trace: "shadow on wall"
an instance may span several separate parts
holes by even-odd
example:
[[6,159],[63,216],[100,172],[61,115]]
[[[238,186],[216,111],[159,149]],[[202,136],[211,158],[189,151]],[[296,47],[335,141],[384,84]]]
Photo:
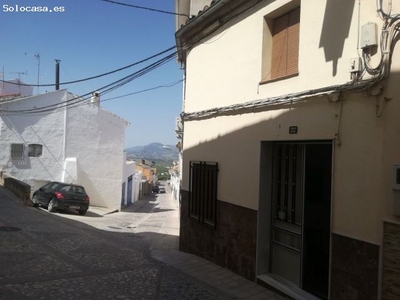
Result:
[[[260,170],[267,167],[260,162],[261,141],[314,140],[333,140],[338,129],[340,103],[328,102],[327,97],[318,97],[297,104],[270,108],[271,114],[283,108],[289,109],[263,121],[236,130],[200,143],[184,150],[182,197],[182,208],[180,232],[180,250],[196,254],[254,281],[256,269],[256,254],[267,256],[267,253],[257,253],[257,229],[258,219],[257,211],[259,202],[266,199],[260,197],[260,186],[264,185],[260,181]],[[381,131],[375,127],[379,122],[375,115],[375,99],[367,98],[362,94],[346,94],[346,102],[343,106],[341,131],[345,133],[342,137],[341,159],[345,154],[347,160],[358,153],[352,149],[354,144],[363,149],[372,149],[381,138]],[[189,161],[203,161],[218,162],[218,196],[216,228],[211,228],[188,215],[189,190]],[[216,123],[214,118],[210,118],[203,122],[193,121],[187,123],[200,123],[192,130],[212,130],[225,124],[235,124],[240,115],[234,117],[226,116],[219,116],[220,123]],[[365,162],[355,159],[351,169],[358,170]],[[376,295],[377,279],[369,288],[370,295]],[[347,289],[361,291],[360,285],[350,283]],[[289,134],[289,126],[298,126],[298,134]],[[352,275],[361,274],[365,264],[360,264],[360,268],[353,271]],[[332,281],[332,289],[339,289],[342,282]],[[337,189],[347,182],[337,182]],[[369,179],[374,179],[380,175],[371,174]],[[251,120],[251,115],[249,115],[244,119]],[[356,279],[365,283],[361,277]],[[190,131],[185,135],[189,137]],[[357,140],[352,139],[357,135]],[[369,188],[374,192],[374,187]]]
[[[291,105],[270,107],[271,114],[281,109],[287,109],[280,114],[257,123],[236,130],[203,142],[193,147],[184,149],[183,158],[183,179],[181,187],[181,209],[180,250],[203,257],[248,279],[254,280],[256,268],[257,226],[257,210],[259,197],[260,154],[262,141],[289,140],[334,139],[337,127],[338,103],[328,103],[326,98],[318,98]],[[218,179],[216,229],[209,227],[188,216],[189,186],[188,179],[189,161],[206,161],[218,163]],[[240,115],[233,116],[220,116],[222,124],[213,123],[215,118],[211,118],[204,122],[201,130],[206,130],[207,122],[210,130],[228,124],[235,124]],[[298,135],[289,135],[289,126],[298,126]],[[232,118],[232,120],[224,120],[224,118]],[[250,116],[245,119],[250,120]],[[199,121],[190,121],[195,123]]]
[[90,177],[85,171],[79,163],[79,161],[76,162],[77,166],[77,183],[84,186],[85,189],[90,198],[90,205],[102,207],[108,207],[107,203],[104,201],[102,195],[99,193],[97,188],[93,183]]
[[22,169],[20,170],[27,169],[32,169],[31,162],[32,157],[26,157],[22,160],[11,160],[10,162],[14,165],[16,169]]
[[[355,0],[327,0],[321,37],[319,47],[324,49],[326,62],[332,61],[333,64],[332,75],[336,77],[337,71],[338,60],[342,57],[345,40],[348,38],[355,4]],[[354,45],[354,50],[355,49],[356,45]]]

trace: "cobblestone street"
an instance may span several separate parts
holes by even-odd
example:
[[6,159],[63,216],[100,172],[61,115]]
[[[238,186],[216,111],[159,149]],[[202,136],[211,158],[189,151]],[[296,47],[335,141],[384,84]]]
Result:
[[[85,217],[69,212],[49,213],[45,210],[22,205],[12,193],[0,187],[0,299],[12,300],[17,299],[159,299],[284,299],[238,276],[234,278],[237,285],[242,285],[241,280],[250,284],[248,288],[249,292],[243,297],[236,296],[228,290],[224,291],[217,287],[183,271],[179,266],[186,266],[182,261],[183,257],[176,249],[178,239],[177,235],[172,233],[176,228],[168,226],[172,212],[176,212],[175,217],[179,215],[178,210],[157,204],[156,199],[147,199],[146,205],[153,204],[150,213],[140,210],[141,203],[137,203],[135,211],[129,209],[120,213],[105,215],[97,214],[91,211]],[[171,259],[168,253],[175,253],[175,260]],[[222,268],[215,266],[221,276]]]

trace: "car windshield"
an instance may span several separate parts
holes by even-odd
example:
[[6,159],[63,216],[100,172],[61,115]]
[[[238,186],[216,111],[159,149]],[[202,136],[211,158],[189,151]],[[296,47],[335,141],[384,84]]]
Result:
[[68,185],[64,185],[60,190],[60,192],[75,193],[82,194],[86,193],[85,192],[84,188],[80,186]]

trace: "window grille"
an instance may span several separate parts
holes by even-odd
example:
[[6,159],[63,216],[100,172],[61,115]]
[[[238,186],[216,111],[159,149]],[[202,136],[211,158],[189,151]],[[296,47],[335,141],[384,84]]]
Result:
[[14,160],[20,160],[24,158],[24,144],[11,144],[11,159]]
[[189,183],[190,187],[189,212],[189,216],[196,219],[201,223],[205,223],[211,226],[215,227],[216,223],[217,185],[218,163],[212,162],[190,162],[190,174]]

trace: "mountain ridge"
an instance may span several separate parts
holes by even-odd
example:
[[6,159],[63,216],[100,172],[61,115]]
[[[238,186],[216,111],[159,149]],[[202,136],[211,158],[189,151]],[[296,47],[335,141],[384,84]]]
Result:
[[171,161],[178,160],[179,154],[177,149],[175,145],[166,145],[158,142],[154,142],[147,145],[130,147],[126,148],[125,150],[127,153],[127,158],[132,159],[141,159],[154,160]]

